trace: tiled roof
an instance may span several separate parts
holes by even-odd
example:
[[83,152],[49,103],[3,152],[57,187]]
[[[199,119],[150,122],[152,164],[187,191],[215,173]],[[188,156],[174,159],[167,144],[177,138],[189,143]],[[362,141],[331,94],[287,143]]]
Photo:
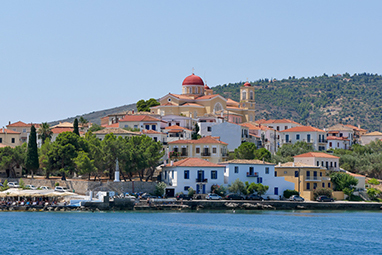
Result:
[[73,132],[73,126],[72,128],[66,127],[60,127],[56,128],[52,128],[51,130],[53,134],[59,134],[65,132]]
[[235,160],[224,161],[226,162],[222,162],[219,164],[260,164],[273,165],[275,164],[267,162],[260,160],[255,159],[253,160],[237,159],[233,159]]
[[175,94],[169,93],[169,95],[171,95],[177,98],[181,99],[192,100],[193,98],[186,95]]
[[186,103],[180,106],[191,106],[204,107],[202,105],[194,103]]
[[339,159],[339,157],[331,155],[326,153],[318,152],[309,152],[307,153],[294,156],[294,158],[299,157],[312,157],[329,158],[334,158]]
[[220,144],[229,145],[226,143],[213,138],[211,136],[207,136],[196,140],[178,140],[170,142],[168,143],[171,144]]
[[[224,166],[212,163],[208,161],[198,158],[187,158],[173,163],[173,166],[178,166],[195,167],[215,167],[224,168]],[[169,165],[165,166],[168,167],[172,167]]]
[[164,134],[162,133],[157,131],[151,130],[142,130],[142,133],[145,134]]
[[325,139],[330,140],[339,140],[348,141],[350,140],[345,137],[339,137],[333,136],[329,136]]
[[61,123],[60,123],[52,127],[53,128],[73,128],[73,123],[67,122],[63,122]]
[[321,132],[325,133],[325,131],[314,127],[308,126],[299,126],[295,127],[281,131],[279,132],[288,132],[286,133],[291,132]]
[[239,106],[240,104],[237,102],[229,98],[228,98],[226,104],[228,105],[226,106],[231,105]]
[[1,134],[7,133],[8,134],[22,134],[19,132],[17,132],[9,129],[1,128],[0,131]]
[[35,127],[36,128],[40,127],[41,124],[31,123],[27,124],[21,121],[17,121],[19,122],[12,123],[6,126],[9,127],[31,127],[33,124]]
[[301,124],[296,122],[292,120],[286,119],[280,119],[268,120],[262,119],[257,121],[256,122],[256,123],[263,124],[275,124],[279,123],[277,124],[284,123],[291,123],[299,125],[301,125]]
[[149,121],[153,121],[157,122],[161,120],[158,119],[150,116],[144,115],[127,115],[122,119],[118,121],[121,122],[134,122]]
[[367,134],[364,134],[364,136],[382,136],[382,133],[377,131],[372,132]]
[[353,131],[353,128],[340,124],[336,124],[336,125],[330,127],[325,130],[327,131]]
[[168,130],[183,130],[192,131],[192,130],[182,127],[178,125],[174,125],[172,126],[168,126],[163,129]]
[[118,128],[119,127],[119,123],[115,123],[108,125],[104,125],[104,127],[109,128]]
[[140,135],[140,132],[136,132],[130,131],[120,128],[105,128],[105,129],[94,132],[94,134],[111,134],[109,133],[118,134],[124,134],[129,135],[127,134],[136,135]]
[[366,176],[358,174],[352,173],[347,171],[346,173],[352,176],[357,177],[364,177],[365,179]]
[[349,124],[345,125],[346,126],[352,128],[353,130],[360,131],[368,131],[365,129],[359,128],[355,126],[351,125],[347,125]]
[[197,98],[197,100],[209,99],[219,96],[218,94],[213,94],[215,95],[205,95]]
[[298,162],[286,162],[286,163],[274,166],[277,167],[299,167],[316,168],[323,168],[320,166],[318,166],[306,164]]

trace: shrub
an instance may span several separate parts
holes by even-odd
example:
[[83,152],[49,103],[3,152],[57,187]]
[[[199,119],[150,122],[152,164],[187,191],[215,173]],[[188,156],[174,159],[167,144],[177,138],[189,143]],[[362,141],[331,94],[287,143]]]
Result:
[[19,183],[20,188],[25,189],[25,184],[23,180],[21,179],[20,178]]
[[188,190],[188,196],[191,197],[195,194],[195,190],[194,189],[190,187]]
[[167,186],[164,182],[160,182],[156,185],[154,193],[156,196],[163,196],[166,188]]
[[286,198],[289,198],[293,195],[299,195],[298,191],[294,190],[290,190],[288,189],[283,192],[283,196]]
[[314,196],[314,200],[316,200],[316,198],[323,195],[328,197],[332,197],[332,191],[331,189],[323,188],[321,189],[316,189],[313,194]]
[[225,196],[227,189],[222,185],[212,185],[211,188],[211,192],[219,195],[223,197],[224,196]]
[[54,186],[56,187],[60,185],[59,184],[57,181]]
[[374,185],[379,185],[380,183],[377,179],[373,178],[371,179],[370,180],[369,178],[368,183]]
[[240,179],[236,179],[230,186],[229,184],[228,190],[233,193],[246,194],[247,192],[245,188],[244,184]]
[[367,188],[367,192],[368,196],[372,199],[376,199],[376,197],[382,192],[374,188],[369,188],[368,190]]

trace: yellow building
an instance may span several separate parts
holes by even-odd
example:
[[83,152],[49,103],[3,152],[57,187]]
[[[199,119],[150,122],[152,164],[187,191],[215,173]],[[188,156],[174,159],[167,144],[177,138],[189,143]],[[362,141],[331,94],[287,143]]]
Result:
[[[316,189],[327,188],[332,189],[333,185],[331,181],[329,175],[329,171],[325,167],[319,166],[310,165],[298,162],[286,162],[288,163],[280,164],[275,166],[275,175],[282,177],[285,177],[285,180],[294,183],[295,187],[295,190],[299,192],[300,196],[307,200],[313,200],[314,198],[313,194]],[[337,197],[343,200],[343,195],[342,197]]]
[[220,116],[225,116],[229,122],[240,123],[250,121],[254,121],[255,117],[255,91],[253,86],[247,82],[240,89],[240,103],[225,98],[217,94],[213,94],[213,92],[203,81],[199,76],[192,74],[184,79],[182,86],[182,94],[176,94],[170,93],[159,99],[160,105],[151,108],[151,112],[162,116],[167,115],[181,115],[194,118],[206,115],[207,114],[214,114]]
[[13,147],[18,146],[22,144],[22,142],[20,138],[20,132],[14,131],[9,129],[1,128],[0,131],[0,145],[6,146],[10,146]]

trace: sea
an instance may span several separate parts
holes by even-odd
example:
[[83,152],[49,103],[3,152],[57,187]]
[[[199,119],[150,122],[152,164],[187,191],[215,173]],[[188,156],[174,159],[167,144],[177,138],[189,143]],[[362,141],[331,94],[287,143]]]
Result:
[[0,254],[188,254],[382,254],[382,212],[376,211],[229,211],[174,212],[170,211],[140,212],[136,211],[96,212],[0,212]]

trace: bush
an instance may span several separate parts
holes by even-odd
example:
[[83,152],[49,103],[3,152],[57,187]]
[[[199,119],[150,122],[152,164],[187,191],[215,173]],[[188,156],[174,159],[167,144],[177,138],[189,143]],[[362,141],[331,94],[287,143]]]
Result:
[[57,181],[54,186],[56,187],[60,185],[59,184]]
[[211,192],[219,195],[220,196],[224,197],[226,193],[227,189],[222,185],[212,185],[211,188]]
[[328,197],[332,197],[332,191],[331,189],[323,188],[321,189],[316,189],[313,194],[314,196],[314,200],[316,200],[316,198],[323,195]]
[[160,182],[156,185],[154,193],[156,196],[163,196],[166,188],[167,186],[164,182]]
[[287,199],[291,197],[293,195],[299,195],[298,191],[294,190],[290,190],[288,189],[284,191],[283,194],[284,198],[288,198]]
[[25,184],[23,180],[21,179],[20,178],[19,183],[20,188],[25,189]]
[[188,195],[189,197],[193,197],[194,193],[195,195],[195,190],[194,189],[190,187],[188,190]]
[[368,190],[367,188],[367,192],[368,196],[372,199],[376,199],[376,197],[382,192],[374,188],[369,188]]
[[379,185],[380,183],[377,179],[373,178],[371,179],[370,180],[369,178],[368,183],[374,185]]
[[230,186],[229,184],[228,190],[233,193],[235,193],[244,194],[244,196],[247,192],[245,188],[244,184],[240,179],[236,179]]

